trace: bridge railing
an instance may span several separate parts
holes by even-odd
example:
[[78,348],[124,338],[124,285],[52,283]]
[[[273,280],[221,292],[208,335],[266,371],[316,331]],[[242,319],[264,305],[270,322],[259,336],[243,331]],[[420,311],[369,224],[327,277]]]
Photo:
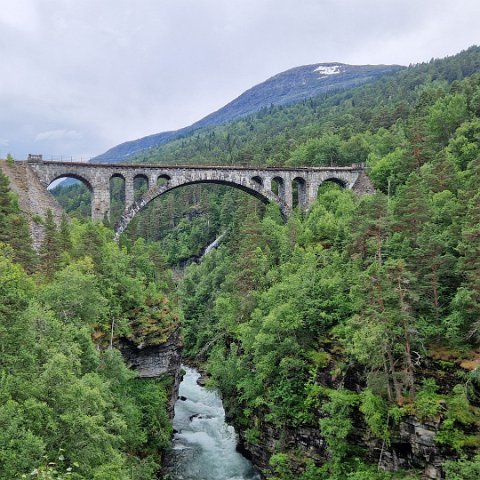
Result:
[[33,163],[47,161],[66,163],[86,163],[91,161],[91,157],[78,157],[63,155],[55,155],[57,156],[52,155],[45,159],[43,154],[28,154],[27,161]]

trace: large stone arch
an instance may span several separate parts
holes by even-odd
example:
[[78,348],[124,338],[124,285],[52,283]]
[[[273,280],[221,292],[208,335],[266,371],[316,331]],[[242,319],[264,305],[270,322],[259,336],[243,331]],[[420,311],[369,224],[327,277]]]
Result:
[[271,203],[276,203],[280,208],[282,215],[286,217],[290,213],[290,208],[287,204],[271,191],[267,190],[261,185],[253,181],[246,180],[245,183],[239,183],[232,181],[221,179],[202,179],[178,183],[174,181],[170,181],[165,184],[153,187],[144,195],[130,206],[115,225],[115,239],[118,240],[119,236],[125,231],[132,219],[152,201],[158,197],[176,189],[186,186],[198,184],[216,184],[229,186],[243,191],[253,196],[266,204]]
[[64,172],[66,173],[61,173],[45,179],[44,184],[47,189],[52,185],[55,181],[63,179],[74,179],[79,181],[83,183],[88,189],[92,194],[93,190],[93,185],[91,179],[86,176],[80,175],[76,173]]

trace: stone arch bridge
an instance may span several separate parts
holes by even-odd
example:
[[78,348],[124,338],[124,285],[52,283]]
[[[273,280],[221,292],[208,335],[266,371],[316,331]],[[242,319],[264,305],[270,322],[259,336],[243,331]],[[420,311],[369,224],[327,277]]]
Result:
[[[360,164],[344,167],[272,167],[268,168],[235,166],[179,166],[128,164],[105,164],[46,161],[39,159],[29,159],[28,164],[44,187],[48,188],[55,180],[63,178],[73,178],[82,181],[92,193],[92,219],[102,220],[110,215],[110,178],[119,177],[124,180],[126,209],[115,227],[116,239],[124,231],[135,215],[155,198],[170,191],[183,186],[202,183],[212,183],[226,185],[242,190],[256,197],[265,203],[272,202],[276,203],[284,216],[288,216],[294,207],[293,192],[295,184],[297,203],[302,208],[309,209],[316,200],[318,189],[323,182],[332,181],[361,194],[374,192],[373,187],[365,172],[364,166]],[[148,191],[140,199],[134,200],[134,179],[141,177],[148,183]]]

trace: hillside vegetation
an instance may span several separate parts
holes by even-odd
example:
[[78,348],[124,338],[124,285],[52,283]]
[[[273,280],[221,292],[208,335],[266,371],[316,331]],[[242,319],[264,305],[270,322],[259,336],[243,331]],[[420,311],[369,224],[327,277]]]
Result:
[[[129,247],[139,234],[159,241],[171,264],[198,253],[218,232],[228,231],[221,247],[187,269],[180,290],[186,353],[191,360],[204,362],[212,383],[220,388],[229,414],[241,429],[246,446],[251,452],[271,445],[272,432],[277,434],[267,474],[270,480],[319,480],[419,478],[421,462],[410,460],[411,472],[383,473],[383,453],[395,448],[399,425],[407,417],[438,425],[435,443],[444,460],[444,474],[448,480],[476,480],[480,473],[480,193],[480,48],[473,47],[455,56],[411,67],[387,79],[344,92],[317,97],[289,107],[271,107],[233,123],[204,130],[138,156],[137,161],[171,163],[289,165],[337,165],[365,162],[378,193],[361,198],[335,187],[321,189],[318,202],[307,214],[296,212],[285,224],[274,207],[264,208],[252,199],[227,190],[195,186],[160,198],[132,223],[122,242]],[[306,455],[288,444],[287,433],[306,427],[319,433],[326,442],[328,451]]]
[[[328,446],[328,459],[299,457],[299,452],[279,442],[271,459],[271,479],[330,479],[391,478],[367,463],[378,463],[378,455],[364,447],[368,439],[387,449],[394,442],[398,423],[408,416],[440,423],[435,442],[446,458],[464,458],[463,462],[445,462],[446,479],[476,479],[479,473],[480,431],[479,323],[480,313],[480,141],[480,77],[477,73],[449,83],[448,72],[473,64],[478,69],[479,52],[476,48],[444,62],[439,61],[399,74],[397,85],[393,80],[347,93],[337,107],[331,107],[331,116],[344,119],[342,125],[322,124],[312,128],[315,133],[307,139],[306,126],[298,129],[306,139],[285,157],[285,164],[324,164],[326,152],[337,152],[336,162],[347,162],[347,146],[354,142],[356,155],[362,154],[379,193],[358,199],[351,192],[333,188],[321,192],[316,206],[305,216],[298,212],[285,225],[273,207],[261,216],[248,201],[237,210],[228,239],[221,248],[187,270],[182,289],[186,351],[191,358],[206,360],[213,383],[221,389],[230,414],[241,427],[251,449],[263,447],[272,428],[280,432],[307,426],[319,429]],[[367,91],[392,91],[392,96],[366,96]],[[313,109],[308,105],[299,105],[289,111]],[[282,119],[288,110],[278,109],[276,113]]]
[[192,134],[205,128],[227,123],[252,114],[272,105],[289,105],[327,92],[347,90],[376,79],[393,73],[403,68],[399,66],[377,65],[356,66],[334,63],[336,64],[319,64],[297,67],[278,74],[262,83],[251,88],[228,104],[191,125],[179,130],[155,134],[139,139],[123,143],[92,159],[97,162],[121,162],[130,161],[132,157],[142,151],[148,150]]
[[169,444],[171,433],[170,419],[167,412],[167,384],[163,381],[138,379],[126,366],[116,346],[119,338],[127,338],[136,345],[146,341],[155,344],[164,342],[170,331],[179,325],[176,310],[168,301],[167,295],[171,290],[171,281],[158,249],[138,239],[128,251],[112,241],[112,232],[102,225],[62,221],[60,227],[55,226],[50,210],[45,222],[45,239],[38,254],[32,249],[27,222],[19,209],[16,197],[9,190],[7,177],[0,171],[0,478],[7,480],[23,478],[97,480],[143,480],[155,478],[160,466],[160,452]]

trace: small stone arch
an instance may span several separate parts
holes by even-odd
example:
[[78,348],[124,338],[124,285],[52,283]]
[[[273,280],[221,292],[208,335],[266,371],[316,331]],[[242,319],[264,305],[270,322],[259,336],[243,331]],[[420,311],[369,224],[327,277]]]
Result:
[[87,187],[90,192],[93,192],[93,188],[92,184],[86,177],[73,173],[63,173],[53,177],[53,179],[47,182],[47,190],[49,190],[50,189],[52,184],[58,180],[65,179],[72,179],[77,180],[81,182]]
[[134,176],[134,183],[137,179],[145,181],[147,184],[147,191],[150,186],[149,183],[149,179],[147,175],[143,173],[139,173]]
[[157,179],[156,183],[158,187],[161,187],[167,184],[171,181],[171,177],[169,175],[165,174],[160,174],[157,178]]
[[251,178],[252,182],[259,185],[263,187],[264,183],[262,177],[258,176],[255,176]]
[[305,209],[307,205],[307,197],[306,182],[304,178],[300,177],[295,177],[292,181],[292,205],[295,209],[295,207],[300,207]]
[[[85,189],[85,197],[82,193],[81,189],[75,191],[76,195],[80,194],[80,201],[76,209],[80,218],[85,217],[94,219],[94,190],[90,181],[83,176],[72,173],[64,173],[66,174],[56,175],[51,182],[47,184],[47,189],[54,197],[56,196],[54,190],[57,186],[60,186],[60,180],[74,180],[79,182]],[[62,185],[63,188],[76,188],[78,184],[74,183],[71,183],[66,185]],[[86,194],[88,191],[88,197]]]
[[125,176],[121,173],[117,172],[115,172],[111,174],[109,178],[109,181],[113,179],[114,178],[119,178],[123,180],[123,181],[127,181],[126,180]]
[[347,188],[348,184],[346,181],[338,177],[330,177],[323,180],[323,181],[320,185],[320,186],[327,182],[331,182],[336,184],[343,188]]
[[319,185],[316,194],[316,198],[318,198],[321,194],[325,193],[326,190],[333,187],[341,189],[345,189],[348,188],[348,183],[342,179],[338,177],[329,177],[322,181]]

